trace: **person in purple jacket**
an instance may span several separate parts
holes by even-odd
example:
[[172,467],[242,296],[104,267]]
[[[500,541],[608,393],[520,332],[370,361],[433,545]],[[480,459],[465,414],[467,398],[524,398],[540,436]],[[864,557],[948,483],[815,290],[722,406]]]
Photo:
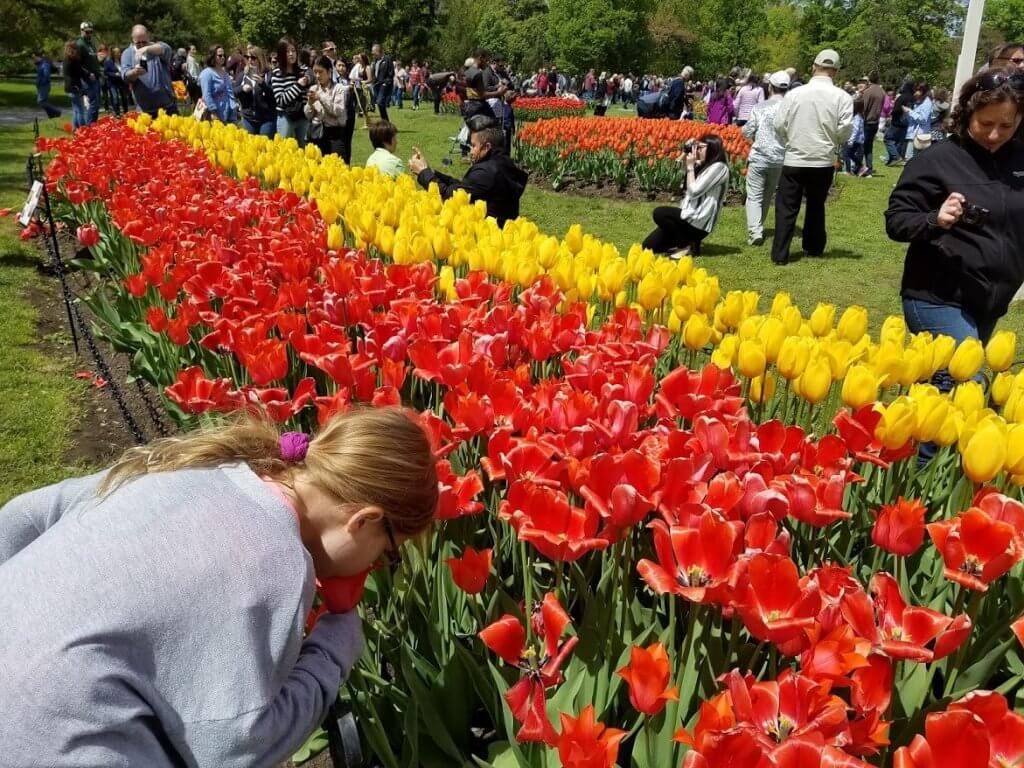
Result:
[[709,97],[708,105],[707,122],[712,124],[727,125],[731,123],[735,113],[733,100],[727,80],[720,77],[715,83],[714,91]]
[[[334,416],[316,435],[280,431],[276,423],[252,416],[130,449],[107,471],[66,481],[19,496],[0,509],[0,759],[6,768],[67,768],[274,767],[286,760],[321,722],[362,650],[361,622],[353,600],[337,593],[338,579],[361,586],[363,574],[384,557],[393,568],[400,565],[400,544],[431,526],[438,502],[438,483],[430,439],[415,418],[398,408],[357,409]],[[318,581],[329,609],[302,638]]]

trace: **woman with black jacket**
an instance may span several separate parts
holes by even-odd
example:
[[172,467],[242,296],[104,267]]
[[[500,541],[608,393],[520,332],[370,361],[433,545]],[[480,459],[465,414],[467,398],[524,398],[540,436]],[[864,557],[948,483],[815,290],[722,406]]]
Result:
[[[964,83],[952,120],[952,133],[947,140],[912,158],[891,196],[886,216],[887,235],[895,241],[909,243],[902,280],[901,294],[906,322],[910,331],[948,335],[959,341],[972,336],[986,343],[1024,279],[1024,145],[1019,137],[1024,107],[1024,75],[1004,70],[989,70]],[[953,383],[946,372],[939,372],[934,383],[948,392]]]
[[252,134],[273,137],[276,131],[277,114],[275,97],[269,82],[267,62],[264,51],[260,47],[250,46],[246,55],[247,63],[235,88],[235,92],[241,109],[242,123],[246,131]]

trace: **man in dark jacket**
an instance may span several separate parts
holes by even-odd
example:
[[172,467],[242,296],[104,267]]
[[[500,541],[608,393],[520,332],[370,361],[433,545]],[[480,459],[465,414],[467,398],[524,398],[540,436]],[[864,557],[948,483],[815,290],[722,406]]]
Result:
[[377,105],[381,121],[388,121],[387,107],[390,103],[394,86],[395,69],[391,57],[383,54],[381,45],[377,43],[372,46],[373,65],[372,63],[374,95],[374,103]]
[[864,148],[865,168],[860,175],[867,176],[873,175],[874,171],[873,160],[873,150],[880,123],[881,112],[885,98],[885,92],[880,85],[880,77],[878,71],[874,70],[867,75],[868,84],[861,94],[861,99],[864,105]]
[[100,104],[102,71],[93,37],[94,32],[92,23],[85,21],[80,24],[81,35],[76,42],[85,76],[82,83],[83,91],[88,100],[88,107],[86,124],[94,123],[98,118]]
[[438,172],[430,168],[417,148],[407,166],[417,177],[417,181],[425,189],[433,182],[438,185],[442,198],[448,199],[459,189],[464,189],[473,201],[482,200],[486,203],[487,215],[495,218],[499,226],[503,226],[506,221],[519,217],[520,201],[528,180],[528,174],[517,167],[504,151],[504,131],[492,120],[484,119],[484,126],[470,132],[470,154],[473,164],[461,180]]

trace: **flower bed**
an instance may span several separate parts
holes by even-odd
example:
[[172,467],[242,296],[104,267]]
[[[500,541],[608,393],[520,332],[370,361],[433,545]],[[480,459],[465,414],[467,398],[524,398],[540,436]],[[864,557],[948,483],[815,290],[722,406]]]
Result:
[[539,120],[570,116],[581,116],[586,112],[587,106],[585,102],[578,99],[559,97],[519,97],[514,103],[514,112],[516,120],[521,123]]
[[569,179],[585,184],[610,184],[622,189],[633,185],[645,192],[678,191],[685,176],[685,167],[677,161],[687,140],[699,140],[710,133],[721,136],[731,159],[731,182],[734,189],[745,189],[745,170],[750,143],[736,126],[720,126],[692,121],[655,120],[621,117],[594,119],[567,117],[536,122],[519,130],[517,138],[517,158],[523,166],[549,179],[557,188]]
[[[368,746],[382,765],[491,765],[642,766],[704,766],[895,765],[902,767],[1014,765],[1021,757],[1023,657],[1010,625],[1024,636],[1024,511],[1015,482],[1024,474],[1024,440],[1015,421],[1024,385],[1008,374],[1015,340],[998,335],[988,347],[907,334],[891,317],[877,342],[866,336],[867,313],[821,305],[806,319],[781,293],[761,315],[756,294],[719,294],[717,282],[687,261],[677,265],[637,251],[624,258],[574,227],[563,239],[546,237],[524,220],[498,228],[463,197],[442,203],[438,196],[294,146],[187,119],[139,120],[130,125],[107,120],[54,143],[48,183],[65,199],[104,281],[90,300],[112,344],[134,353],[135,372],[164,388],[170,410],[187,424],[258,400],[274,418],[307,428],[353,403],[405,403],[419,409],[443,456],[441,523],[393,578],[381,571],[368,591],[367,651],[347,686]],[[962,384],[949,398],[916,383],[946,364]],[[917,470],[916,440],[943,445],[924,471]],[[985,386],[971,380],[987,356],[995,375]]]
[[[517,122],[522,123],[565,116],[581,116],[587,111],[587,105],[583,100],[559,97],[520,97],[515,100],[513,108]],[[460,101],[457,95],[453,93],[447,93],[443,95],[441,107],[445,113],[454,114],[460,114]]]

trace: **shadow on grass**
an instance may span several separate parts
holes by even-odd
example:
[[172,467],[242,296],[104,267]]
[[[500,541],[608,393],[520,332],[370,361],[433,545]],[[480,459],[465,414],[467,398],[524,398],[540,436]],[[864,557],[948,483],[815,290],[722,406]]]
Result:
[[833,259],[846,259],[859,260],[864,258],[863,254],[856,253],[847,249],[839,248],[829,248],[820,256],[811,256],[801,251],[797,250],[791,252],[789,259],[791,263],[806,259],[812,261],[820,261],[824,262]]
[[13,251],[6,253],[0,253],[0,267],[30,267],[38,269],[43,265],[41,257],[34,256],[25,251]]

